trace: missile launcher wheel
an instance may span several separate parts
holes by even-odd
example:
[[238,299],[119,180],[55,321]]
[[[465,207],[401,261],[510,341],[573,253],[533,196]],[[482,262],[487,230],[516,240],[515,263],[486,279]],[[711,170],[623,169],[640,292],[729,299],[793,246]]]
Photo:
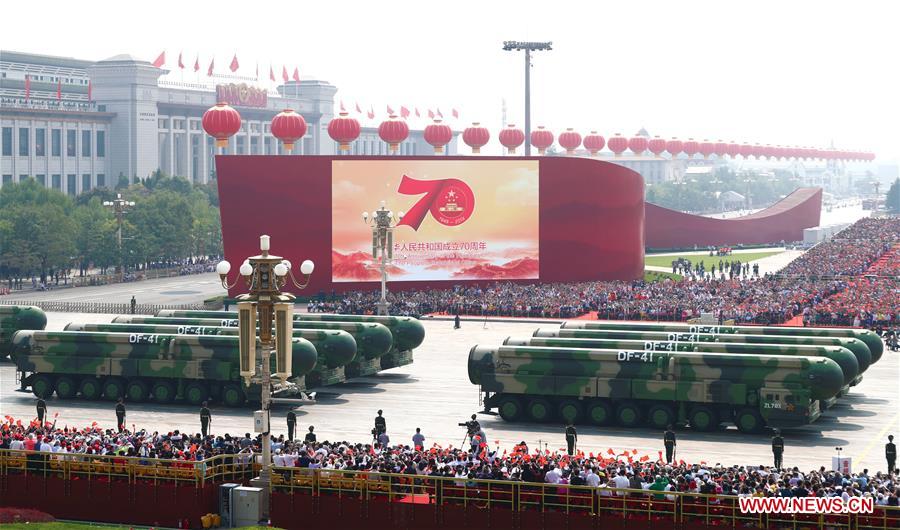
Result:
[[226,406],[233,407],[238,407],[243,405],[246,401],[246,397],[243,390],[239,384],[235,383],[227,383],[222,387],[221,394],[222,401]]
[[70,399],[76,397],[78,388],[76,382],[72,377],[66,376],[60,376],[56,383],[56,390],[57,396],[61,399]]
[[32,381],[32,391],[34,395],[40,398],[47,398],[53,395],[54,389],[54,382],[51,376],[41,374],[34,377]]
[[553,414],[553,410],[550,403],[547,399],[540,397],[530,398],[527,407],[528,418],[532,421],[539,422],[545,422],[550,420]]
[[718,415],[714,409],[705,405],[698,405],[693,407],[689,415],[689,420],[691,427],[699,431],[705,432],[715,430],[720,423]]
[[619,404],[616,408],[615,416],[620,426],[633,427],[640,425],[642,423],[643,417],[642,410],[638,404],[630,401],[626,401]]
[[607,400],[597,399],[591,401],[587,408],[587,419],[592,425],[603,426],[610,424],[613,417],[613,409]]
[[94,377],[86,377],[80,382],[79,391],[83,399],[92,400],[96,400],[100,398],[102,394],[101,381]]
[[154,401],[160,404],[168,404],[173,402],[176,396],[176,390],[173,384],[168,381],[162,380],[154,383],[153,385],[152,392]]
[[137,402],[142,402],[147,400],[150,394],[148,384],[140,379],[130,380],[126,392],[128,401]]
[[192,405],[200,405],[209,398],[209,390],[207,385],[200,381],[192,381],[185,386],[184,393],[184,397],[187,402]]
[[125,383],[121,378],[115,377],[110,377],[103,383],[103,392],[104,398],[110,401],[116,401],[119,399],[124,397],[125,393]]
[[516,396],[506,395],[499,401],[498,408],[499,414],[503,420],[511,422],[519,421],[522,417],[523,413],[523,409],[521,401]]
[[560,418],[567,423],[579,423],[582,421],[584,413],[584,409],[581,402],[576,399],[568,398],[564,398],[558,403],[557,411]]
[[736,412],[734,421],[740,431],[744,433],[758,433],[762,432],[765,425],[765,421],[757,409],[749,407],[744,407]]
[[653,404],[649,409],[647,417],[649,426],[659,429],[666,429],[668,425],[675,423],[676,416],[673,407],[664,403]]

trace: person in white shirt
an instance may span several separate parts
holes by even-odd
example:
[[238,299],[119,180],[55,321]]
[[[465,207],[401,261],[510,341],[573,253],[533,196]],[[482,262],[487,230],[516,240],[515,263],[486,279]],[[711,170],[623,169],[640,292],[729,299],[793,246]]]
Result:
[[44,438],[41,442],[40,446],[39,447],[39,451],[43,452],[47,452],[49,453],[53,451],[52,447],[49,442],[48,438]]
[[282,456],[280,448],[275,450],[275,454],[273,457],[274,465],[277,467],[284,467],[285,465],[284,461],[284,457]]
[[587,485],[594,488],[598,487],[600,482],[600,478],[597,474],[595,469],[591,468],[585,477],[586,486]]
[[[629,486],[629,480],[623,472],[619,472],[612,480],[614,487],[618,489],[627,489]],[[627,493],[623,492],[617,492],[617,496],[623,496]]]
[[559,471],[555,466],[551,464],[550,466],[550,470],[546,473],[545,478],[545,482],[551,484],[560,484],[561,475]]

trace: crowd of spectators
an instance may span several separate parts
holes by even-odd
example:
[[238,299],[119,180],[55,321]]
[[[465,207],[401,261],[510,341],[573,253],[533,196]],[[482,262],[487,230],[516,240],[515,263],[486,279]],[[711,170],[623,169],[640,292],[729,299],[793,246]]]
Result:
[[[372,480],[383,472],[415,476],[452,478],[459,485],[484,479],[565,485],[582,485],[597,488],[599,496],[630,495],[617,489],[646,490],[662,495],[671,491],[737,496],[844,497],[871,497],[876,505],[897,506],[900,487],[898,475],[879,472],[842,473],[824,468],[805,472],[797,468],[777,469],[765,465],[749,466],[677,462],[666,464],[660,458],[638,457],[636,451],[620,455],[603,455],[578,451],[573,455],[541,449],[531,450],[523,441],[509,452],[482,442],[480,451],[424,444],[424,437],[412,438],[409,444],[356,443],[345,441],[288,441],[281,436],[272,438],[273,462],[276,467],[330,470],[364,473]],[[136,457],[139,464],[155,459],[176,463],[197,465],[216,455],[234,455],[236,461],[248,462],[260,452],[261,437],[189,434],[176,430],[166,433],[137,430],[118,432],[93,425],[85,428],[61,428],[48,423],[41,427],[36,420],[27,425],[8,416],[0,428],[0,448],[45,453],[51,458],[74,459],[96,455]]]

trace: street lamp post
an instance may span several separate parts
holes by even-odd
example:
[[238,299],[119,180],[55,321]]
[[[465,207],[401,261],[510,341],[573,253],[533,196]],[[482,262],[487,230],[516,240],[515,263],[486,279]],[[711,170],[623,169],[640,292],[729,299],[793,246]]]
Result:
[[121,193],[117,193],[116,199],[112,201],[104,201],[103,204],[106,207],[112,208],[115,214],[117,223],[117,242],[119,258],[119,283],[123,282],[124,278],[124,264],[122,246],[123,239],[122,234],[122,230],[125,214],[129,209],[135,205],[135,201],[128,201],[122,198]]
[[[301,264],[300,271],[305,278],[301,283],[294,278],[290,261],[269,253],[270,237],[263,234],[260,238],[260,254],[246,259],[238,269],[248,288],[248,293],[237,296],[240,317],[239,340],[241,347],[241,373],[248,387],[252,381],[261,384],[261,411],[263,418],[262,443],[262,466],[258,481],[266,492],[270,482],[271,468],[270,414],[272,377],[270,366],[271,352],[286,343],[288,350],[284,354],[290,358],[290,339],[283,342],[280,334],[273,335],[273,324],[280,329],[275,312],[282,312],[282,324],[286,326],[281,332],[291,336],[293,302],[296,296],[281,290],[289,282],[300,291],[307,286],[315,264],[307,259]],[[227,277],[232,265],[224,260],[217,264],[216,269],[223,287],[229,290],[237,285],[239,278],[230,284]],[[250,325],[254,319],[259,328],[260,362],[258,373],[252,355],[244,356],[245,343],[251,351],[256,348],[256,325]],[[287,373],[275,374],[286,383],[290,368]],[[247,315],[241,309],[248,310]]]
[[373,212],[371,219],[367,211],[362,213],[363,222],[372,226],[372,253],[373,259],[380,260],[379,265],[381,276],[381,296],[377,306],[377,315],[388,315],[388,304],[386,299],[387,289],[387,268],[393,257],[393,230],[405,214],[401,211],[395,221],[393,212],[387,209],[383,200],[379,209]]
[[525,51],[525,92],[524,96],[525,114],[525,143],[525,156],[530,156],[530,150],[531,144],[530,137],[531,133],[530,122],[530,84],[531,52],[536,51],[548,51],[552,50],[552,41],[544,42],[534,42],[504,41],[503,46],[504,51]]

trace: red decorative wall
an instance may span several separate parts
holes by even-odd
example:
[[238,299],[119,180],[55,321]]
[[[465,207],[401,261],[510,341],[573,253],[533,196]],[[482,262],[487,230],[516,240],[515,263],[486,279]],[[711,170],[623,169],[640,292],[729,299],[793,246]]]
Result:
[[799,241],[803,239],[803,229],[819,226],[823,193],[821,188],[800,188],[770,207],[750,215],[731,219],[719,219],[684,213],[648,203],[645,207],[645,236],[647,248],[660,249],[715,245],[761,244]]
[[[541,282],[628,279],[640,278],[643,274],[644,224],[643,180],[638,173],[615,164],[582,158],[556,157],[539,157],[539,241]],[[305,294],[375,287],[375,282],[331,283],[331,213],[332,195],[331,172],[332,161],[341,157],[321,156],[217,156],[216,162],[225,255],[235,269],[247,257],[259,253],[258,236],[265,233],[272,237],[272,252],[288,259],[296,266],[305,259],[312,259],[317,265]],[[445,282],[391,282],[401,289],[480,282],[449,281]],[[434,160],[434,157],[370,157],[354,156],[352,160]],[[516,157],[479,157],[480,160],[521,160]],[[442,157],[441,160],[466,160],[472,157]],[[244,285],[230,292],[232,296],[243,292]]]

